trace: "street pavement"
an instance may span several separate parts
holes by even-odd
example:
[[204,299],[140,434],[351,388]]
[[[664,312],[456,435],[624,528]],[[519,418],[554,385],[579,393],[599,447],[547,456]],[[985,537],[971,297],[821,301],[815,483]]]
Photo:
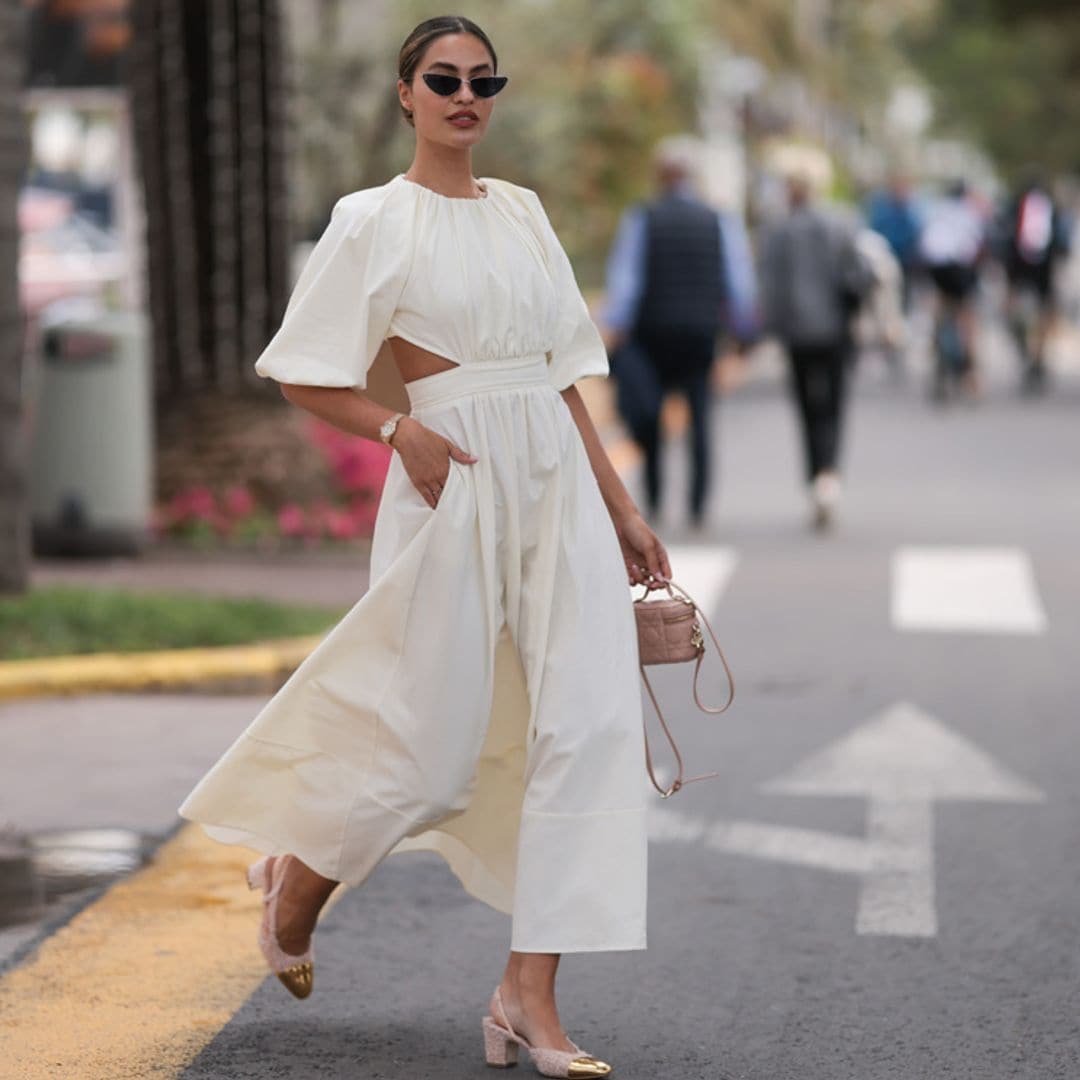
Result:
[[[979,404],[931,407],[921,371],[898,386],[873,362],[861,369],[846,442],[846,495],[837,529],[825,536],[809,531],[792,412],[775,378],[755,379],[716,409],[716,494],[705,534],[691,535],[682,524],[685,475],[681,445],[668,449],[669,486],[660,532],[671,544],[675,579],[706,606],[737,678],[737,702],[724,717],[701,716],[691,705],[687,668],[658,670],[654,682],[691,769],[720,772],[652,808],[649,950],[566,958],[560,974],[560,1006],[571,1036],[630,1080],[670,1076],[706,1080],[1073,1080],[1080,1078],[1080,735],[1077,728],[1080,640],[1080,376],[1069,370],[1043,399],[1020,399],[1008,363],[998,357]],[[387,860],[363,888],[345,892],[318,928],[316,993],[299,1003],[269,978],[193,1040],[178,992],[175,1041],[194,1047],[181,1067],[54,1075],[182,1075],[188,1078],[348,1077],[357,1080],[460,1080],[484,1076],[479,1020],[508,946],[508,921],[466,897],[438,858],[412,855]],[[0,818],[20,832],[117,826],[159,840],[175,827],[175,803],[257,709],[262,699],[148,696],[12,703],[0,708],[7,754]],[[250,962],[224,949],[209,970]],[[722,682],[713,667],[702,692],[719,698]],[[131,1061],[154,1060],[149,1034]],[[209,930],[220,910],[209,903],[200,915]],[[19,1028],[8,1020],[4,1039],[17,1046]]]

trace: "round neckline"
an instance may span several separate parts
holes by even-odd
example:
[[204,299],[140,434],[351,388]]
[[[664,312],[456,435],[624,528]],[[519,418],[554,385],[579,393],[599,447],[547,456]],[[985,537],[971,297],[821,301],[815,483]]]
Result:
[[487,178],[475,178],[477,183],[484,192],[484,196],[454,196],[446,195],[407,177],[404,173],[400,173],[397,178],[406,183],[440,199],[456,202],[464,202],[485,203],[489,201],[491,196]]

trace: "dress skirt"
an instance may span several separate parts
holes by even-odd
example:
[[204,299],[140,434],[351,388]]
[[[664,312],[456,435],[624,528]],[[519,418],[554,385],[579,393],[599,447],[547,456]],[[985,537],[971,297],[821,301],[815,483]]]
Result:
[[271,854],[291,852],[322,876],[360,884],[388,852],[427,849],[441,853],[470,894],[513,916],[512,949],[556,953],[644,948],[646,935],[646,791],[635,623],[618,541],[570,410],[550,381],[543,355],[460,366],[407,383],[412,416],[480,459],[472,465],[450,461],[450,473],[434,510],[420,497],[395,453],[391,461],[374,531],[369,590],[282,687],[186,799],[179,813],[202,824],[211,837]]

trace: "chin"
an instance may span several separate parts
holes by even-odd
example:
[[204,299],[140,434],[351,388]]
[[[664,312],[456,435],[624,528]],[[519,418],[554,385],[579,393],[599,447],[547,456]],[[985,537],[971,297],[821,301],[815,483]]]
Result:
[[440,132],[440,137],[434,140],[445,146],[456,149],[467,149],[480,142],[484,136],[486,130],[482,128],[474,128],[460,131]]

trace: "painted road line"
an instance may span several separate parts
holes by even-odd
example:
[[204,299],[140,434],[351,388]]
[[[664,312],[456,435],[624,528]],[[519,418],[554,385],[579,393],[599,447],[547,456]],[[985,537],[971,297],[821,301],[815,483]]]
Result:
[[198,649],[180,649],[141,653],[107,653],[0,662],[0,700],[104,691],[133,691],[210,684],[234,680],[284,677],[296,669],[321,640],[321,635],[245,645]]
[[861,798],[867,800],[867,830],[864,838],[744,821],[705,823],[664,808],[654,808],[650,823],[650,838],[661,841],[698,842],[715,851],[857,876],[861,883],[855,926],[857,934],[925,938],[937,935],[933,803],[943,802],[1041,803],[1045,794],[994,761],[980,749],[916,707],[901,702],[762,788],[767,793],[801,796]]
[[936,631],[996,634],[1040,634],[1046,631],[1047,621],[1029,557],[1023,550],[1013,548],[943,547],[908,547],[896,551],[892,563],[892,622],[901,631]]
[[685,590],[712,621],[737,565],[737,556],[734,550],[725,546],[672,545],[667,548],[674,582]]
[[100,899],[43,942],[29,961],[0,978],[0,1029],[4,1034],[3,1075],[28,1080],[49,1078],[177,1076],[220,1031],[269,973],[256,943],[261,898],[244,885],[244,869],[254,856],[242,848],[214,843],[196,826],[188,825],[161,848],[149,866],[109,889]]

